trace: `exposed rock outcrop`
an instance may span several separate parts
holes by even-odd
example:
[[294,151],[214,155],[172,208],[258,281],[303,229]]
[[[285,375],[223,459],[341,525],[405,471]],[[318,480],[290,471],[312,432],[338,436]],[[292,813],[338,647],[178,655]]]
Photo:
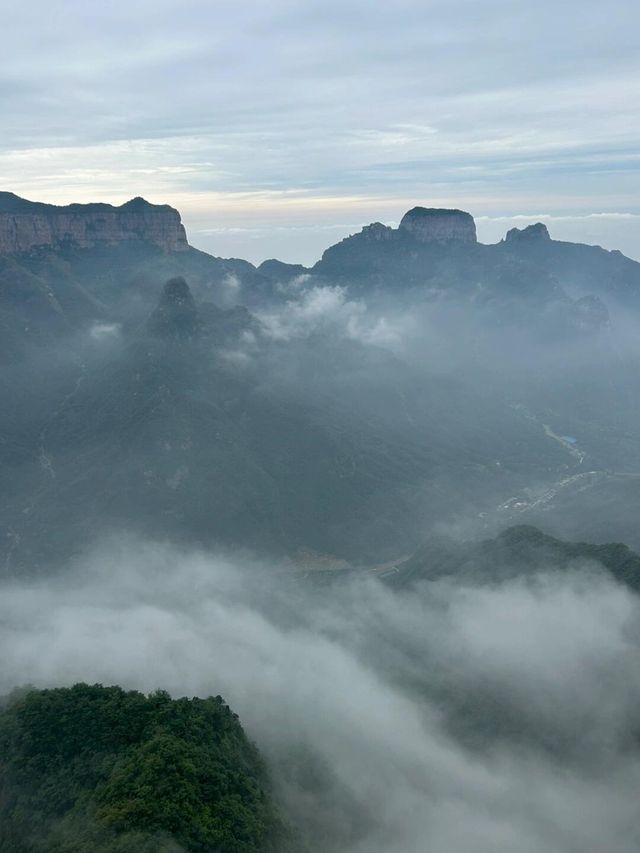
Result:
[[144,241],[158,246],[166,252],[182,251],[188,248],[186,233],[178,211],[168,205],[154,205],[141,198],[136,198],[118,207],[107,204],[76,204],[60,206],[31,202],[10,193],[0,193],[0,254],[18,254],[40,248],[58,248],[68,243],[82,249],[102,244],[113,244],[123,241]]
[[165,283],[158,305],[150,317],[148,323],[148,329],[151,334],[157,337],[182,338],[190,338],[195,336],[199,330],[199,320],[197,308],[189,286],[183,277],[174,277]]
[[375,222],[362,228],[361,234],[365,239],[376,242],[389,241],[396,238],[398,232],[392,228],[379,222]]
[[515,228],[508,230],[506,237],[506,242],[530,242],[547,241],[551,240],[547,226],[539,222],[521,229]]
[[400,230],[410,233],[414,238],[424,243],[457,241],[455,242],[473,243],[477,242],[476,229],[474,219],[469,213],[456,209],[442,209],[415,207],[405,214],[400,223]]

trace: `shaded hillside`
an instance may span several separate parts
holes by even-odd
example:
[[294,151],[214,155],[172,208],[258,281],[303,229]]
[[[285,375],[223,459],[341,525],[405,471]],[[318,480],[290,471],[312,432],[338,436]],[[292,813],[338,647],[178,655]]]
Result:
[[268,778],[256,749],[247,739],[238,720],[221,698],[172,700],[164,691],[148,695],[97,685],[78,684],[73,687],[16,693],[0,712],[0,848],[7,853],[123,851],[198,851],[204,853],[254,853],[281,850],[282,828],[270,795]]
[[552,240],[545,227],[539,224],[523,230],[513,229],[506,239],[493,246],[476,242],[473,220],[468,213],[415,208],[406,214],[397,229],[376,222],[326,250],[310,273],[319,281],[341,284],[354,294],[377,298],[388,295],[405,303],[462,300],[481,312],[484,323],[506,324],[533,330],[539,335],[552,338],[572,333],[594,332],[607,326],[610,308],[622,303],[636,312],[640,306],[640,264],[615,251],[610,252],[598,247]]
[[441,211],[418,207],[406,213],[397,229],[374,223],[326,250],[321,259],[311,270],[314,274],[330,278],[350,279],[359,286],[364,286],[367,278],[372,286],[395,286],[400,293],[410,288],[475,293],[480,288],[488,288],[497,294],[514,287],[528,275],[526,292],[516,290],[513,295],[548,298],[596,293],[600,296],[631,300],[637,309],[640,296],[640,264],[617,251],[607,251],[600,247],[553,240],[546,227],[540,223],[521,230],[512,228],[504,240],[494,245],[477,243],[473,218],[466,212],[450,210]]
[[[0,498],[0,517],[8,533],[2,550],[6,572],[21,568],[35,569],[78,550],[102,535],[120,529],[207,545],[225,543],[290,555],[300,549],[367,560],[392,557],[415,540],[427,521],[445,517],[459,505],[501,499],[542,471],[565,470],[573,461],[563,448],[497,394],[481,394],[462,381],[421,374],[383,350],[328,337],[281,344],[264,337],[248,311],[197,304],[183,278],[169,280],[146,325],[67,366],[58,373],[17,374],[16,384],[4,391],[13,404],[0,418],[0,458],[11,473],[11,486]],[[236,364],[235,350],[249,333],[253,348]]]
[[613,298],[630,307],[638,309],[640,297],[640,263],[627,257],[617,250],[609,251],[601,247],[552,239],[546,227],[539,223],[523,229],[512,229],[496,248],[500,254],[520,258],[555,276],[568,291],[579,293],[593,292],[604,298]]
[[523,525],[509,528],[495,538],[477,542],[458,542],[441,537],[435,537],[427,542],[407,560],[397,566],[397,570],[388,574],[385,580],[394,587],[404,587],[421,580],[433,580],[448,578],[476,583],[495,583],[514,578],[532,575],[545,570],[565,571],[574,566],[587,563],[600,565],[616,580],[636,592],[640,591],[640,556],[621,543],[593,544],[582,542],[568,542],[545,534],[535,527]]

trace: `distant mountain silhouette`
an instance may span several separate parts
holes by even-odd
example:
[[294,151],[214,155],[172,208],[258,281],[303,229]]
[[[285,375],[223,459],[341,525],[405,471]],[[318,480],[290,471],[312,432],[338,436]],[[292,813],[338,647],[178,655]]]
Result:
[[582,569],[590,565],[604,568],[615,580],[640,593],[640,556],[621,543],[612,543],[595,545],[583,542],[569,542],[547,535],[535,527],[521,525],[509,528],[493,539],[462,543],[443,537],[435,537],[428,541],[411,557],[387,575],[387,582],[396,587],[405,587],[422,580],[433,580],[448,578],[481,584],[501,582],[546,571],[566,571],[572,567]]
[[[342,285],[355,294],[379,295],[389,293],[402,300],[465,299],[500,321],[512,323],[521,311],[526,311],[526,322],[548,328],[556,323],[558,332],[596,330],[606,325],[608,318],[607,304],[621,304],[640,311],[640,264],[615,251],[610,252],[598,247],[552,240],[545,225],[538,223],[522,230],[512,229],[504,241],[494,245],[477,243],[472,216],[462,211],[414,208],[405,215],[397,229],[374,223],[326,250],[321,259],[309,272],[319,280]],[[599,303],[598,310],[586,317],[578,301],[584,297]]]
[[387,293],[402,301],[454,299],[469,301],[490,320],[517,326],[524,322],[553,335],[604,329],[613,303],[637,310],[640,306],[640,264],[620,254],[595,247],[552,240],[543,224],[511,230],[503,242],[487,246],[476,242],[474,218],[464,211],[416,207],[405,214],[397,230],[377,223],[327,249],[314,268],[268,260],[257,268],[243,260],[214,258],[189,246],[178,211],[166,205],[152,205],[138,197],[118,207],[98,203],[60,207],[28,201],[10,193],[0,193],[0,357],[18,358],[31,343],[46,342],[95,321],[128,322],[135,317],[139,323],[152,308],[157,281],[183,276],[198,299],[216,302],[222,306],[243,305],[250,309],[284,301],[290,297],[284,284],[302,276],[306,287],[339,284],[355,296],[374,298]]

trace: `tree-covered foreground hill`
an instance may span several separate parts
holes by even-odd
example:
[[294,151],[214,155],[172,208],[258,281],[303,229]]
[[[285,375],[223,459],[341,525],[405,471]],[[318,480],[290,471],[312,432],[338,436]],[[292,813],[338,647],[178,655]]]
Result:
[[224,853],[249,853],[287,849],[283,829],[272,800],[266,773],[256,748],[248,741],[238,719],[220,697],[172,700],[165,691],[149,695],[98,685],[78,684],[70,688],[26,691],[10,697],[0,712],[0,849],[5,853],[56,851],[63,853],[107,853],[193,851]]

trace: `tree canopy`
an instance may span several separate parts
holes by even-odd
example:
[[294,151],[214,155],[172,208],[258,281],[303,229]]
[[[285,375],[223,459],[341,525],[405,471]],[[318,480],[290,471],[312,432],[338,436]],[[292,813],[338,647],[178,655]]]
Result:
[[165,691],[147,695],[113,686],[78,684],[69,688],[19,691],[10,696],[0,711],[0,849],[6,853],[53,851],[57,853],[127,853],[131,851],[215,851],[219,853],[254,853],[272,850],[283,830],[270,794],[268,778],[257,750],[246,737],[238,718],[220,697],[172,699]]

